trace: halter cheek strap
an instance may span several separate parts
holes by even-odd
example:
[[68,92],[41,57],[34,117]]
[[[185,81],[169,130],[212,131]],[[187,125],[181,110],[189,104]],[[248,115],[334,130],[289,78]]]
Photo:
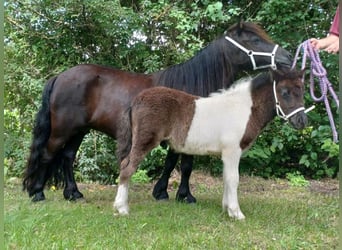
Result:
[[276,83],[277,82],[273,81],[273,90],[275,101],[277,116],[281,118],[286,121],[288,121],[290,117],[291,117],[299,112],[304,111],[304,113],[308,113],[309,112],[315,108],[315,106],[311,106],[310,108],[306,109],[304,107],[300,107],[296,109],[290,113],[286,115],[281,107],[277,97],[276,90]]
[[[225,39],[230,42],[237,47],[243,51],[249,56],[253,66],[253,70],[271,67],[274,70],[278,69],[275,63],[275,57],[278,47],[277,43],[271,53],[267,52],[254,52],[253,50],[249,50],[237,42],[233,39],[227,36],[225,36]],[[261,56],[267,56],[271,57],[271,64],[267,65],[260,66],[256,66],[256,61],[255,63],[254,55]]]

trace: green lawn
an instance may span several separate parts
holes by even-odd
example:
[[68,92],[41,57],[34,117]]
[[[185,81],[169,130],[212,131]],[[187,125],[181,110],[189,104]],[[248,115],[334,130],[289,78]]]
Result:
[[229,218],[221,209],[222,189],[222,182],[220,178],[214,178],[195,172],[192,189],[198,201],[196,206],[174,202],[175,192],[170,184],[171,201],[165,202],[155,202],[151,195],[153,184],[131,184],[130,195],[130,216],[113,216],[112,204],[116,193],[116,187],[108,186],[79,184],[86,198],[84,202],[68,202],[63,199],[61,190],[45,192],[47,200],[36,204],[31,202],[26,193],[22,192],[20,183],[14,181],[6,184],[4,192],[5,210],[4,224],[5,228],[5,249],[147,249],[294,249],[336,249],[338,244],[338,180],[331,180],[324,182],[311,182],[310,187],[290,187],[285,180],[265,180],[254,177],[241,177],[239,195],[241,209],[247,218],[243,221],[236,221]]

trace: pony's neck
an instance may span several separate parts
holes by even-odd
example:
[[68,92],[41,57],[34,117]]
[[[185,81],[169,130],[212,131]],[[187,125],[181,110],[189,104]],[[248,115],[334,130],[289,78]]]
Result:
[[191,94],[203,96],[207,96],[212,92],[229,87],[233,82],[238,72],[246,69],[234,62],[234,54],[231,47],[223,37],[222,37],[214,41],[197,53],[194,57],[183,63],[168,67],[167,69],[155,73],[153,74],[155,85],[160,85],[185,91]]

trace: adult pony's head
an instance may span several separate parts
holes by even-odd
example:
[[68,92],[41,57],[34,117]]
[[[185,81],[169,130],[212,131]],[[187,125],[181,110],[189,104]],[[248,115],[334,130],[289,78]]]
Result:
[[278,116],[283,119],[287,121],[288,120],[292,126],[296,129],[302,129],[307,125],[307,120],[306,111],[304,107],[304,90],[303,75],[305,70],[299,71],[290,70],[288,71],[272,71],[273,81],[274,81],[273,90],[276,103],[276,111]]
[[228,29],[225,34],[225,38],[230,45],[230,46],[234,47],[235,51],[234,56],[239,62],[242,66],[246,67],[246,65],[252,65],[254,69],[265,68],[269,67],[276,69],[290,68],[292,64],[292,57],[290,53],[286,50],[280,47],[273,42],[266,33],[261,27],[254,23],[248,22],[240,22],[235,24]]

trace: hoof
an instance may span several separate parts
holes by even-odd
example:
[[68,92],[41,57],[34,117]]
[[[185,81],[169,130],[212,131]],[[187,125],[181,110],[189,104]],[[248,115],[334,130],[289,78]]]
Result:
[[43,192],[39,192],[33,195],[35,196],[32,198],[32,202],[36,202],[45,200],[45,196]]
[[154,198],[158,201],[162,201],[169,200],[169,196],[167,192],[165,191],[159,192],[155,192],[155,189],[152,194]]
[[237,220],[244,220],[245,218],[244,214],[241,211],[239,207],[231,208],[227,207],[229,208],[227,209],[229,217],[230,217]]
[[69,201],[72,201],[83,200],[84,198],[83,194],[80,192],[79,191],[69,192],[65,190],[64,189],[64,193],[63,194],[65,199]]
[[195,197],[190,194],[186,195],[187,196],[177,194],[176,196],[176,200],[179,202],[182,202],[190,204],[195,204],[197,200],[196,199]]

